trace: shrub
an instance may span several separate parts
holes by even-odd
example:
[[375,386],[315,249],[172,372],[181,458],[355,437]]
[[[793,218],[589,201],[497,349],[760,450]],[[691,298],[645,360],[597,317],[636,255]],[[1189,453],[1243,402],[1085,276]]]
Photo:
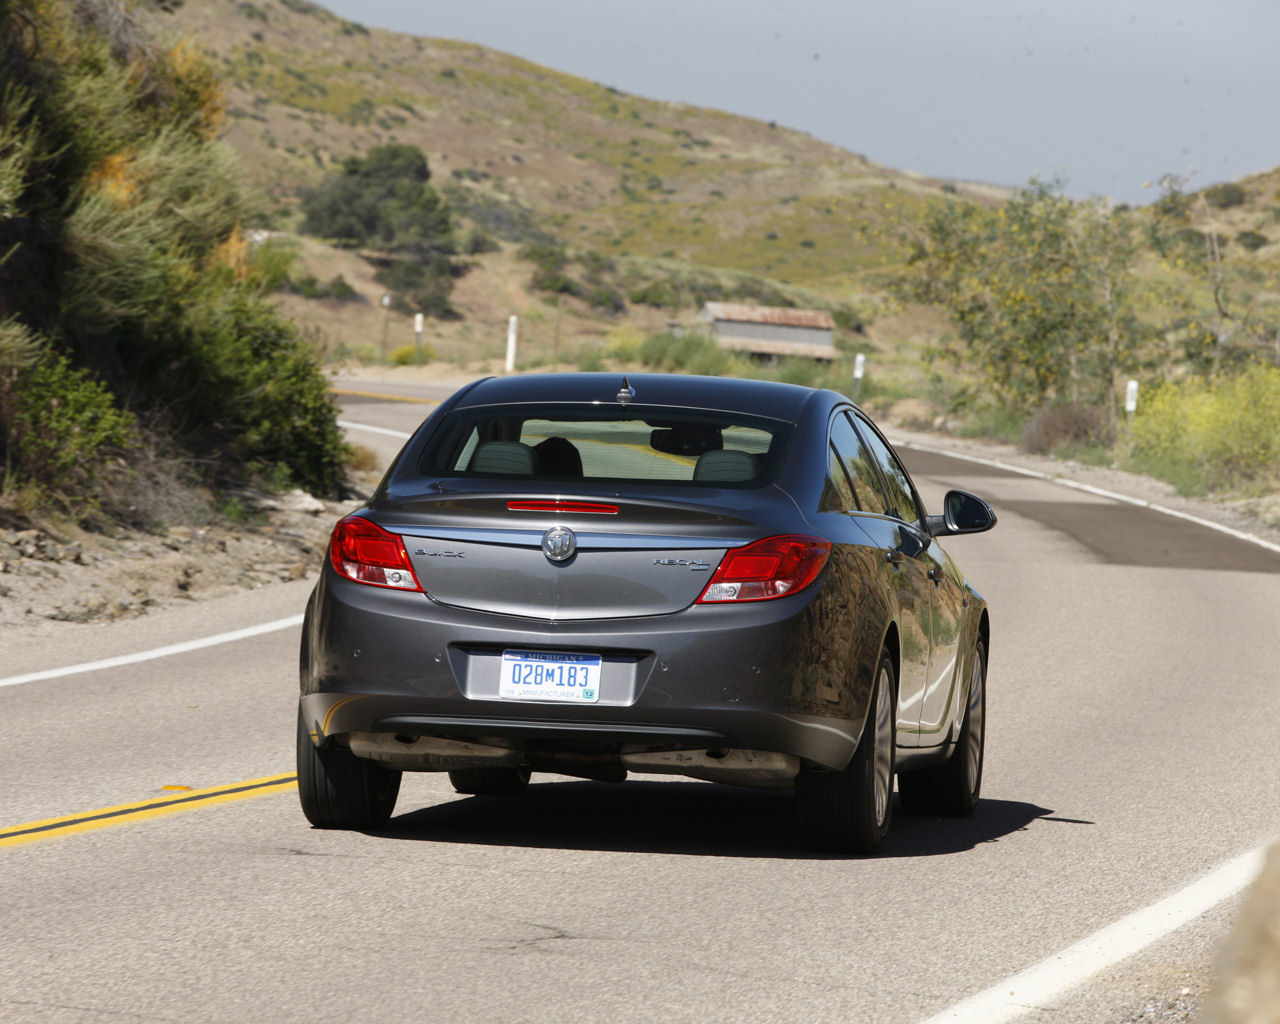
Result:
[[790,358],[783,361],[778,372],[778,379],[786,383],[807,387],[818,387],[825,371],[823,366],[816,360]]
[[471,227],[463,237],[461,249],[466,255],[477,255],[490,252],[498,251],[500,247],[497,241],[490,236],[482,227],[477,225]]
[[1034,414],[1022,427],[1020,441],[1022,449],[1032,453],[1044,455],[1050,454],[1063,444],[1104,444],[1108,442],[1103,409],[1071,403],[1049,406]]
[[1239,183],[1229,182],[1208,187],[1204,192],[1205,200],[1212,206],[1219,209],[1224,209],[1243,205],[1247,197],[1245,190]]
[[431,361],[434,357],[434,352],[429,346],[424,344],[419,348],[412,345],[404,345],[396,348],[391,352],[390,359],[394,365],[420,365]]
[[326,282],[321,283],[314,275],[306,274],[296,278],[286,278],[282,285],[282,289],[312,300],[326,299],[342,303],[351,303],[365,301],[342,275],[338,275]]
[[662,371],[675,371],[711,375],[721,375],[727,371],[733,361],[728,353],[721,349],[709,338],[704,335],[679,335],[668,332],[650,335],[640,347],[640,359],[646,365]]
[[425,261],[408,259],[388,262],[375,273],[374,278],[392,293],[392,307],[403,313],[421,312],[443,319],[457,316],[449,300],[453,285],[454,266],[447,256],[439,255]]
[[1247,250],[1251,252],[1255,251],[1269,243],[1267,237],[1258,232],[1251,230],[1243,232],[1236,236],[1235,241]]
[[1253,364],[1239,375],[1211,382],[1198,378],[1157,384],[1141,400],[1133,423],[1132,456],[1136,467],[1173,483],[1185,494],[1236,488],[1255,483],[1273,482],[1280,467],[1280,369],[1264,364]]
[[849,305],[843,304],[832,310],[832,318],[838,328],[860,334],[864,331],[865,324],[859,313]]
[[98,488],[109,456],[125,453],[136,441],[136,422],[133,416],[116,408],[110,390],[82,369],[73,368],[65,356],[50,353],[25,368],[6,376],[0,387],[0,408],[4,408],[2,448],[6,459],[23,480],[34,483],[68,507],[78,510],[85,504],[96,504]]
[[626,311],[626,302],[621,292],[609,285],[601,283],[590,287],[586,290],[584,298],[591,307],[611,315],[617,315]]
[[575,360],[577,368],[580,372],[598,372],[605,369],[603,354],[598,346],[583,346],[578,352]]

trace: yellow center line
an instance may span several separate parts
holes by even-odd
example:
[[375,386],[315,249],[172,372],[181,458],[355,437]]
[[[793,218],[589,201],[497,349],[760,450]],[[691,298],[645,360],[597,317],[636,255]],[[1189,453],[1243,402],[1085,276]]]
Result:
[[334,387],[330,389],[331,393],[337,395],[368,398],[387,401],[394,401],[418,404],[439,405],[441,401],[415,397],[378,392]]
[[204,808],[210,806],[279,793],[296,787],[296,773],[286,773],[177,794],[168,797],[108,807],[61,817],[31,822],[0,829],[0,848],[57,838],[76,833],[146,820],[166,815]]

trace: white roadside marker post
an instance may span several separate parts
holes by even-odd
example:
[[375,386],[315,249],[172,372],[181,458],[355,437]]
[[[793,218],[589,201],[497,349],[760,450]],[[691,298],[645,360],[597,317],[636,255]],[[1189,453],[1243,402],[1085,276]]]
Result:
[[509,317],[505,366],[505,372],[511,373],[515,371],[518,331],[518,316],[513,315]]
[[415,343],[415,364],[421,363],[422,347],[422,337],[424,326],[424,315],[420,312],[415,314],[414,321]]
[[1137,407],[1139,384],[1136,379],[1129,379],[1126,386],[1125,401],[1124,406],[1128,421],[1130,432],[1132,431],[1132,426]]
[[865,355],[859,352],[855,357],[853,373],[854,379],[854,394],[853,396],[855,403],[858,399],[865,370]]

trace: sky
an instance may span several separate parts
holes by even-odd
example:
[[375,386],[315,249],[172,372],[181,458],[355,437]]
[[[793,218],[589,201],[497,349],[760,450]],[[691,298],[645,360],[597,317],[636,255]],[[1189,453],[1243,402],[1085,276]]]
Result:
[[353,21],[401,32],[476,42],[640,96],[708,106],[797,128],[887,166],[941,177],[1017,186],[1035,178],[1063,180],[1068,195],[1142,204],[1158,197],[1157,179],[1173,173],[1195,188],[1280,166],[1280,136],[1272,119],[1280,92],[1280,0],[864,0],[343,0],[322,0],[324,6]]

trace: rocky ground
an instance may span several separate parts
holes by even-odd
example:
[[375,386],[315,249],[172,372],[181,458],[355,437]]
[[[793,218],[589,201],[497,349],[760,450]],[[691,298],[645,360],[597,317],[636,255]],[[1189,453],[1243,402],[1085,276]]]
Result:
[[254,589],[317,574],[333,523],[353,505],[319,501],[298,490],[277,496],[245,492],[237,497],[246,510],[245,521],[220,520],[202,525],[176,525],[159,534],[122,530],[113,535],[88,533],[61,522],[0,530],[0,633],[19,643],[22,636],[47,635],[61,622],[98,623],[141,615],[166,604],[198,601],[240,588]]

